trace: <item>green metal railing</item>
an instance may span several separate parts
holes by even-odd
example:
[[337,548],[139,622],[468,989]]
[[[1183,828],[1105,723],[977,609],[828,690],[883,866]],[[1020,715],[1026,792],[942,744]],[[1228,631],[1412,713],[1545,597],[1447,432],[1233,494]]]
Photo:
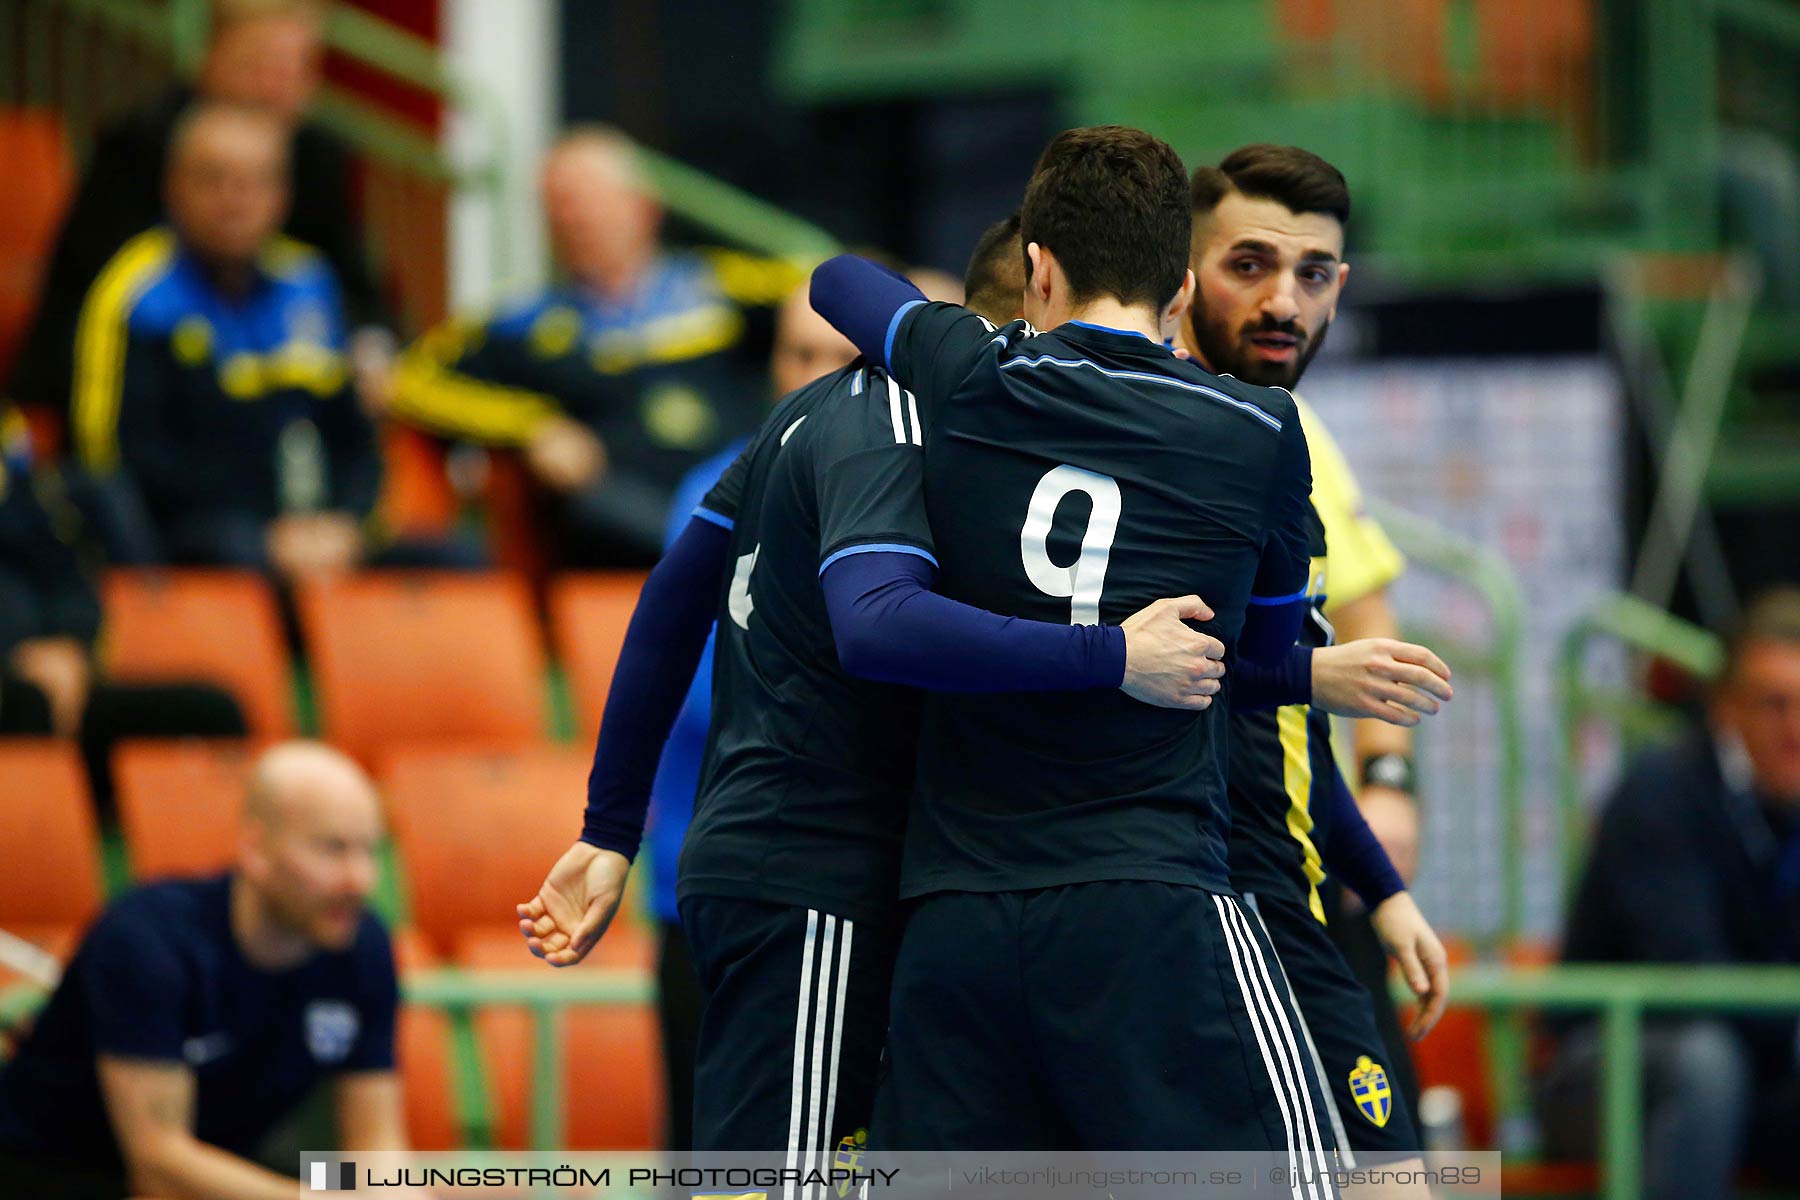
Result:
[[1567,966],[1535,970],[1485,966],[1463,967],[1454,975],[1452,1004],[1499,1012],[1548,1011],[1596,1013],[1602,1024],[1599,1163],[1605,1200],[1638,1200],[1643,1191],[1643,1024],[1652,1014],[1784,1012],[1800,1011],[1800,968],[1755,966],[1645,966]]
[[[1629,591],[1656,606],[1667,605],[1674,595],[1684,560],[1695,574],[1704,574],[1705,563],[1697,563],[1691,553],[1697,521],[1705,515],[1705,504],[1724,428],[1736,370],[1761,288],[1756,265],[1740,257],[1726,257],[1713,272],[1676,407],[1666,429],[1652,429],[1651,444],[1658,466],[1656,490]],[[1713,620],[1729,619],[1732,602],[1728,595],[1710,616]]]
[[[1526,759],[1522,688],[1525,598],[1514,571],[1501,555],[1413,513],[1379,500],[1370,500],[1370,509],[1412,564],[1450,577],[1480,596],[1488,613],[1487,638],[1479,645],[1455,645],[1432,630],[1418,635],[1454,664],[1459,680],[1486,679],[1492,683],[1497,720],[1498,762],[1496,789],[1499,811],[1500,843],[1497,852],[1501,885],[1501,919],[1498,927],[1481,930],[1471,939],[1478,948],[1491,954],[1521,936],[1525,924],[1524,901],[1527,889],[1526,820]],[[1531,1033],[1523,1021],[1509,1018],[1495,1023],[1491,1032],[1491,1061],[1506,1066],[1523,1062]],[[1524,1114],[1529,1100],[1517,1069],[1501,1069],[1495,1073],[1496,1110],[1505,1114]]]
[[1499,765],[1497,789],[1501,809],[1502,917],[1500,928],[1481,939],[1484,946],[1518,937],[1524,926],[1525,864],[1525,746],[1521,694],[1525,601],[1515,573],[1497,551],[1470,541],[1412,512],[1373,498],[1368,507],[1412,563],[1458,580],[1480,596],[1489,614],[1489,636],[1483,645],[1451,647],[1435,636],[1429,639],[1440,654],[1453,661],[1459,675],[1492,680],[1498,717]]
[[638,146],[639,163],[667,209],[714,235],[770,255],[795,259],[810,266],[837,252],[838,244],[828,233],[811,223],[648,147]]
[[1579,849],[1586,844],[1587,823],[1579,759],[1580,732],[1594,719],[1603,718],[1636,743],[1668,734],[1677,724],[1676,715],[1635,691],[1589,684],[1586,678],[1590,647],[1605,638],[1644,654],[1664,658],[1702,681],[1714,678],[1723,665],[1724,651],[1719,637],[1625,593],[1610,593],[1597,599],[1587,612],[1564,636],[1557,669],[1560,734],[1557,765],[1563,878],[1571,881],[1580,863]]
[[[1452,1005],[1508,1014],[1547,1011],[1596,1014],[1602,1028],[1599,1165],[1606,1200],[1634,1200],[1643,1193],[1643,1030],[1646,1017],[1663,1014],[1800,1012],[1800,968],[1767,966],[1564,966],[1534,970],[1477,964],[1459,969],[1453,979]],[[642,1004],[654,993],[646,974],[603,970],[537,968],[502,972],[426,971],[402,979],[405,1001],[445,1012],[457,1034],[456,1108],[469,1146],[480,1149],[491,1145],[491,1111],[475,1045],[474,1015],[487,1008],[524,1008],[530,1013],[533,1032],[531,1149],[558,1149],[564,1103],[558,1037],[562,1012],[571,1006]],[[0,993],[0,1026],[25,1014],[42,1002],[43,992],[20,985]]]
[[452,1060],[455,1107],[467,1144],[480,1149],[491,1145],[493,1108],[477,1049],[474,1016],[482,1008],[523,1008],[530,1014],[532,1030],[529,1149],[552,1150],[562,1145],[564,1103],[559,1033],[564,1008],[577,1005],[624,1005],[649,1003],[655,998],[654,980],[646,973],[625,970],[580,968],[560,970],[538,965],[517,970],[466,972],[448,968],[409,974],[402,983],[407,1001],[442,1009],[450,1020],[453,1044]]
[[[1593,1012],[1603,1022],[1599,1161],[1606,1200],[1634,1200],[1642,1193],[1643,1081],[1643,1022],[1651,1014],[1709,1012],[1800,1012],[1800,967],[1567,966],[1534,970],[1478,965],[1458,969],[1453,980],[1453,1005],[1504,1013],[1535,1011]],[[403,982],[407,1001],[443,1009],[464,1028],[472,1028],[473,1012],[488,1006],[526,1007],[533,1018],[531,1149],[557,1149],[562,1127],[561,1061],[557,1053],[560,1011],[571,1005],[646,1003],[652,993],[649,977],[626,972],[580,971],[554,973],[547,969],[475,974],[446,970],[411,975]],[[478,1101],[465,1101],[462,1112],[481,1107]]]

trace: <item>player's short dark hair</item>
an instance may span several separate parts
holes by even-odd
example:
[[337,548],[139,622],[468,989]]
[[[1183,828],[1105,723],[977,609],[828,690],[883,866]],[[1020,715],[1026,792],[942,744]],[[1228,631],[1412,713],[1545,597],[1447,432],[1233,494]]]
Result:
[[1299,147],[1261,143],[1243,146],[1226,156],[1217,166],[1202,166],[1194,171],[1189,188],[1191,211],[1195,216],[1211,213],[1226,196],[1234,192],[1253,198],[1274,200],[1296,214],[1321,213],[1335,217],[1340,224],[1348,225],[1352,202],[1346,180],[1339,170],[1320,156]]
[[1184,282],[1191,228],[1185,168],[1169,144],[1141,130],[1120,126],[1095,126],[1069,130],[1057,136],[1044,150],[1027,185],[1021,216],[1021,244],[1037,243],[1053,252],[1065,273],[1077,303],[1108,295],[1125,304],[1151,304],[1160,309],[1171,301]]
[[1011,314],[1019,308],[1024,285],[1023,256],[1020,239],[1021,215],[1016,211],[983,231],[971,255],[964,276],[965,307],[1002,324],[995,314]]
[[1768,590],[1758,595],[1744,612],[1729,636],[1725,679],[1733,677],[1752,646],[1772,643],[1800,645],[1800,587],[1780,586]]

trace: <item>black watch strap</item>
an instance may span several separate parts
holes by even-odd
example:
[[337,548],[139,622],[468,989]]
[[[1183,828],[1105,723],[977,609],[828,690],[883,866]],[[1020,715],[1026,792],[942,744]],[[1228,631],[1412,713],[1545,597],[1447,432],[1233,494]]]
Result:
[[1416,782],[1413,762],[1408,756],[1398,753],[1390,752],[1371,756],[1362,764],[1361,779],[1362,786],[1376,786],[1398,790],[1411,795],[1416,794]]

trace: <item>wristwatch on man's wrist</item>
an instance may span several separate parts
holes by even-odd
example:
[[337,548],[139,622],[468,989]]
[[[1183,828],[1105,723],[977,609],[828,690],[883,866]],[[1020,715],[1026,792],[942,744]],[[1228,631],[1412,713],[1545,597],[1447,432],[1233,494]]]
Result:
[[1410,795],[1416,794],[1416,783],[1413,762],[1408,756],[1395,752],[1389,752],[1371,756],[1362,763],[1361,782],[1364,787],[1375,786],[1398,790]]

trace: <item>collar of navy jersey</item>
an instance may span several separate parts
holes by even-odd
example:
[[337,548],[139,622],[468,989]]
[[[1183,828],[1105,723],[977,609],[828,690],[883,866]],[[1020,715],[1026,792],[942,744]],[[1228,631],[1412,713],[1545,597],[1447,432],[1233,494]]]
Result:
[[[1068,368],[1085,367],[1114,378],[1131,379],[1173,387],[1201,395],[1240,410],[1277,432],[1283,429],[1282,421],[1255,404],[1235,397],[1222,390],[1196,382],[1150,371],[1127,371],[1103,366],[1086,358],[1078,359],[1061,358],[1049,353],[1033,356],[1021,351],[1006,333],[992,338],[992,344],[1002,347],[1000,370],[1041,367],[1047,363]],[[1049,332],[1052,336],[1061,336],[1079,346],[1069,326],[1093,329],[1115,336],[1141,339],[1142,344],[1109,342],[1108,349],[1132,353],[1154,354],[1159,360],[1181,362],[1173,357],[1172,351],[1144,335],[1071,320]],[[1024,324],[1023,340],[1045,335],[1025,322],[1014,322]],[[1008,349],[1014,353],[1012,357],[1003,356]]]
[[1135,338],[1155,344],[1154,340],[1140,331],[1120,329],[1099,324],[1080,320],[1070,320],[1065,324],[1125,337]]

